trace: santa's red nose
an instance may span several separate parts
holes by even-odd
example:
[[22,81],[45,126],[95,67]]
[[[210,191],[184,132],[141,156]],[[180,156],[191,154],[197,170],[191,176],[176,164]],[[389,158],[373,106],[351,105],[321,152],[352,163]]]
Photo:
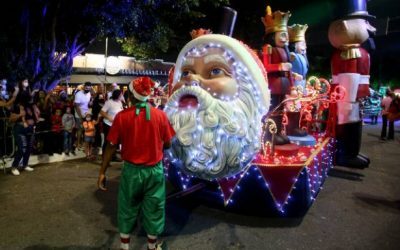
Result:
[[179,101],[179,108],[197,108],[198,104],[198,100],[196,96],[192,95],[185,95],[181,97]]

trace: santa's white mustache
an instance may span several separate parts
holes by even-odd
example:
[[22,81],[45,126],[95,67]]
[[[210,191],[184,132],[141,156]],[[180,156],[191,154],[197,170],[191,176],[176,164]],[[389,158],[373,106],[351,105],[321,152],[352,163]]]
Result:
[[209,107],[210,103],[205,101],[208,100],[206,99],[213,98],[212,95],[202,88],[200,86],[200,82],[198,81],[191,81],[189,86],[189,84],[185,85],[180,88],[173,93],[168,102],[167,106],[173,108],[178,108],[179,106],[179,102],[182,97],[189,95],[195,96],[197,98],[198,104],[198,109],[205,109]]
[[200,81],[198,80],[192,80],[187,83],[184,85],[191,86],[200,86]]

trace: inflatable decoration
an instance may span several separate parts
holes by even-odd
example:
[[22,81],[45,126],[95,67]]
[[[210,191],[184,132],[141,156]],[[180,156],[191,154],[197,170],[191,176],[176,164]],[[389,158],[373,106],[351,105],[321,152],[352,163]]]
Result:
[[362,168],[368,167],[369,163],[369,159],[360,153],[362,130],[362,121],[360,115],[360,110],[359,99],[369,95],[369,82],[370,60],[369,53],[360,46],[369,39],[369,33],[375,32],[375,28],[369,24],[368,19],[373,17],[368,14],[365,0],[342,0],[337,3],[341,8],[343,15],[330,24],[328,33],[330,42],[336,49],[332,55],[331,64],[333,84],[334,86],[338,85],[343,87],[347,93],[344,99],[332,107],[331,111],[337,115],[336,120],[336,131],[337,147],[336,164],[349,167]]

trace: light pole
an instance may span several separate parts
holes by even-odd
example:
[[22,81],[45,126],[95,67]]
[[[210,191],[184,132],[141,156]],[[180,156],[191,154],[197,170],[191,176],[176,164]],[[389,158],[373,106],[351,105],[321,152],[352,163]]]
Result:
[[107,65],[108,49],[108,37],[106,37],[105,44],[105,55],[104,72],[104,83],[102,87],[102,92],[105,93],[106,93],[105,87],[106,87],[107,80],[106,78],[107,74],[106,69]]

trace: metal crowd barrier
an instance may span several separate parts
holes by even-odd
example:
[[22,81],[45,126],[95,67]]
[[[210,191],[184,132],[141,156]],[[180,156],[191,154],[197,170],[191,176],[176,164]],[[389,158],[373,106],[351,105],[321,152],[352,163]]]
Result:
[[[0,117],[0,168],[3,168],[4,174],[6,172],[7,161],[13,160],[16,150],[16,144],[13,132],[14,123],[10,122],[8,118],[4,117]],[[37,137],[44,134],[48,134],[54,132],[51,130],[37,130],[33,133],[35,137],[35,146],[37,146],[39,141],[43,143],[41,150],[45,147],[43,146],[46,141],[41,138]],[[32,155],[40,155],[45,152],[38,151],[40,152],[32,152]],[[46,152],[49,153],[56,153],[54,152]],[[61,125],[61,131],[63,128]],[[64,143],[61,140],[60,143]],[[33,148],[37,149],[36,147]]]

